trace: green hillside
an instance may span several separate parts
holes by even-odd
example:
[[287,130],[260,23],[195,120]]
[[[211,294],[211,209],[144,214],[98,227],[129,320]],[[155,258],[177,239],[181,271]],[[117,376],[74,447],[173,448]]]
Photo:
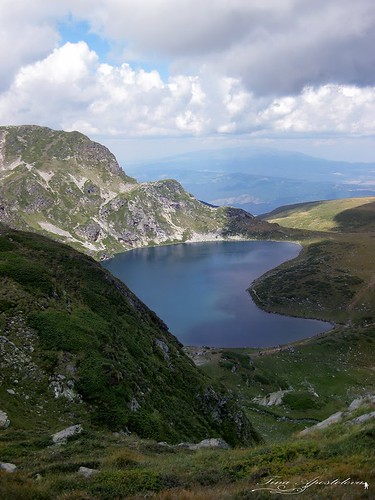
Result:
[[310,230],[315,231],[327,231],[348,232],[357,231],[366,232],[375,230],[375,197],[368,197],[364,198],[356,198],[311,202],[281,207],[260,218],[270,222],[277,223],[284,227]]
[[130,290],[92,259],[77,252],[69,247],[35,234],[14,231],[0,226],[0,337],[1,341],[0,410],[7,412],[14,429],[48,429],[54,431],[65,424],[74,424],[83,421],[91,426],[134,432],[141,436],[174,442],[220,436],[232,444],[253,442],[257,437],[250,424],[233,399],[199,371],[181,349],[181,345],[157,316],[135,297]]
[[[174,500],[211,500],[250,499],[263,500],[278,497],[293,498],[297,496],[311,500],[332,499],[373,499],[374,471],[374,426],[370,422],[353,425],[352,419],[371,410],[366,404],[354,413],[345,417],[342,422],[312,434],[282,443],[262,445],[249,449],[218,450],[208,449],[193,451],[176,447],[167,447],[151,441],[140,440],[132,436],[119,436],[91,431],[70,440],[66,445],[45,447],[49,435],[41,433],[33,435],[7,430],[0,436],[1,456],[18,464],[19,471],[11,474],[0,471],[0,493],[4,500],[61,500],[65,499],[86,500],[138,499],[147,498]],[[85,478],[79,471],[82,466],[97,471],[89,478]],[[365,490],[365,481],[369,486],[369,490]],[[290,489],[291,495],[284,494]]]
[[357,198],[340,200],[317,202],[283,207],[266,216],[267,220],[275,221],[290,228],[309,230],[311,238],[306,238],[303,250],[299,257],[265,274],[251,286],[252,296],[262,308],[287,314],[331,320],[341,323],[349,323],[370,325],[375,322],[375,266],[374,245],[375,223],[375,198]]

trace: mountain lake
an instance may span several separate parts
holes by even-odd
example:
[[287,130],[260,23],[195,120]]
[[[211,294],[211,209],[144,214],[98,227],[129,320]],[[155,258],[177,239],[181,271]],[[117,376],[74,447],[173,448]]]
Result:
[[261,310],[256,306],[247,290],[254,279],[285,261],[295,258],[300,253],[300,246],[293,243],[262,241],[242,241],[238,242],[215,242],[193,243],[135,249],[118,255],[101,264],[122,281],[151,309],[167,324],[170,330],[184,345],[222,347],[264,347],[275,346],[312,336],[331,329],[332,325],[327,322],[297,318],[267,313]]

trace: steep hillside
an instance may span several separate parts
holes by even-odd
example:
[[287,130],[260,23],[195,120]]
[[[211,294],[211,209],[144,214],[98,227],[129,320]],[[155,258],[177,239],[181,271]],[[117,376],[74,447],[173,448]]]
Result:
[[277,225],[258,220],[243,210],[222,207],[216,208],[200,202],[186,192],[177,181],[167,180],[139,184],[123,172],[112,153],[102,145],[92,142],[85,136],[77,132],[68,133],[35,126],[0,127],[0,180],[2,187],[0,195],[0,220],[16,228],[34,230],[51,236],[96,257],[103,257],[135,247],[155,244],[204,239],[220,239],[234,237],[256,237],[260,235],[281,239],[286,237],[287,231],[281,230]]
[[127,287],[116,279],[91,258],[79,253],[71,248],[36,234],[19,232],[0,226],[0,347],[1,359],[0,382],[0,410],[7,413],[13,429],[44,429],[57,430],[66,424],[86,423],[111,429],[135,432],[141,436],[174,442],[186,439],[195,441],[214,436],[220,436],[231,443],[252,443],[257,437],[250,424],[234,400],[221,392],[220,387],[200,372],[182,350],[180,344],[158,317],[134,296]]

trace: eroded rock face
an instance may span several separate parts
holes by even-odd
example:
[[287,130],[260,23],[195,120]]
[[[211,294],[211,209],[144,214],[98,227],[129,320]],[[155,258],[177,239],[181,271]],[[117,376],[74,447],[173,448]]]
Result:
[[[231,398],[220,395],[211,387],[207,387],[203,394],[198,396],[197,397],[204,413],[209,416],[216,425],[218,429],[227,429],[228,436],[236,436],[239,442],[252,443],[261,441],[261,439],[254,429],[242,410],[235,403]],[[221,433],[223,436],[225,439],[225,435]]]

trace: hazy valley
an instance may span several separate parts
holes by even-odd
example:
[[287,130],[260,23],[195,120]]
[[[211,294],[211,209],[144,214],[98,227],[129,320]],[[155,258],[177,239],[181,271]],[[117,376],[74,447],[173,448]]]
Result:
[[176,179],[197,198],[216,205],[229,205],[241,208],[257,215],[268,212],[281,206],[302,202],[353,197],[375,196],[375,164],[325,160],[298,153],[261,148],[238,148],[202,151],[168,157],[153,161],[138,162],[127,166],[127,171],[142,181],[153,181],[172,177]]

